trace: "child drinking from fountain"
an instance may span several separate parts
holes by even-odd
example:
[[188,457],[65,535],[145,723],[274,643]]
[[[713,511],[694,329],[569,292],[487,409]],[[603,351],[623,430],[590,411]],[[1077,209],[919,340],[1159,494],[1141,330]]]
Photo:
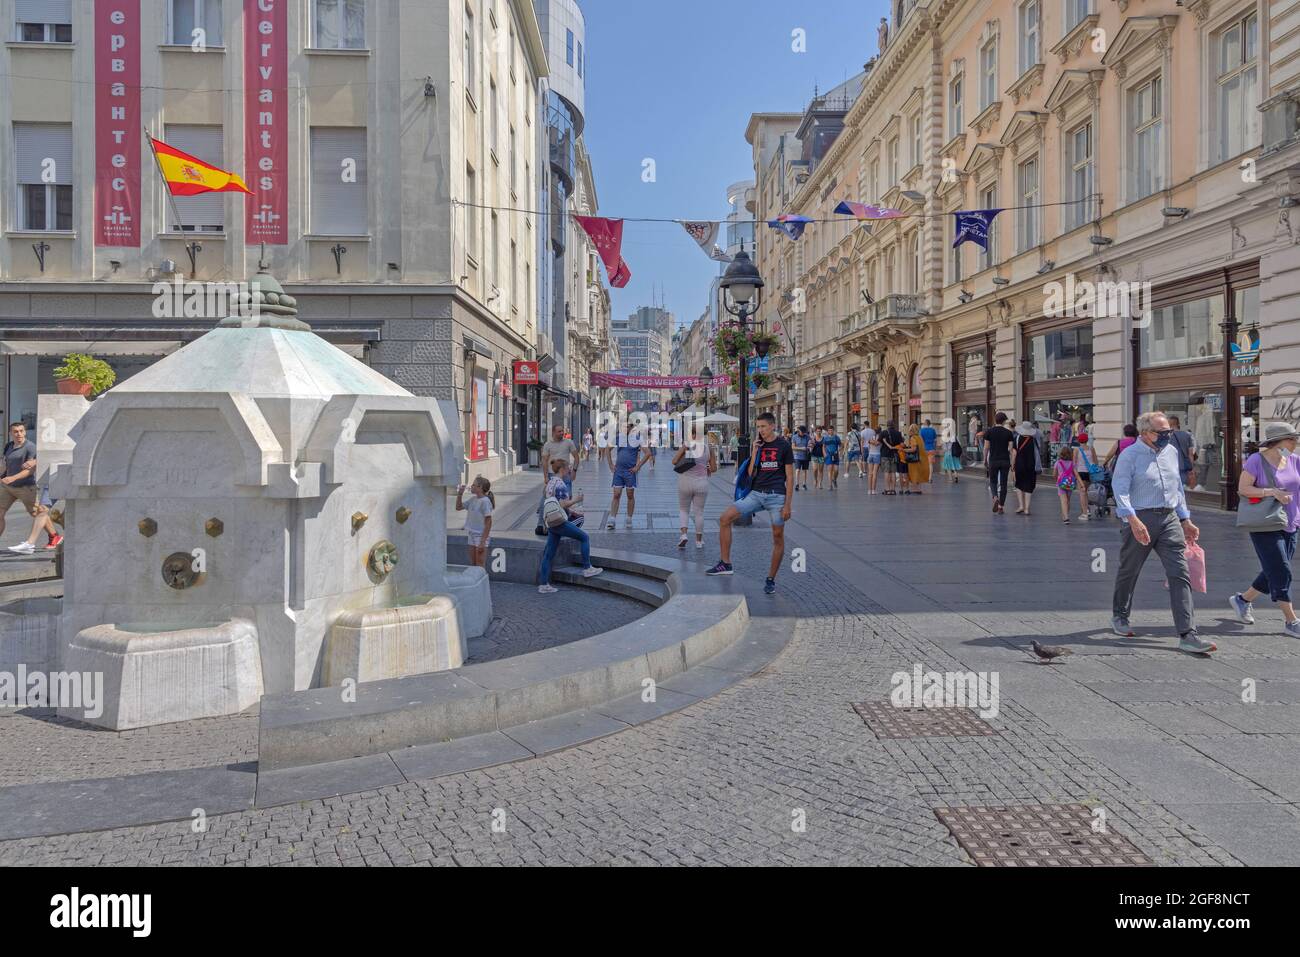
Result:
[[495,498],[490,489],[490,482],[482,476],[477,476],[470,487],[473,497],[468,503],[463,502],[464,484],[458,487],[456,506],[457,511],[463,510],[467,511],[465,527],[469,550],[469,565],[485,567],[486,553],[489,545],[493,511],[495,507]]

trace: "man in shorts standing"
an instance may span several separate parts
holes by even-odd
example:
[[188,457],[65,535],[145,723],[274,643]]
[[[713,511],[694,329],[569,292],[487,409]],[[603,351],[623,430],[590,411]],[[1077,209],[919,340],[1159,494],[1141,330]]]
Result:
[[[797,491],[801,486],[805,491],[807,488],[807,475],[810,463],[810,456],[811,438],[806,425],[800,425],[793,435],[791,442],[796,471],[796,480],[793,488]],[[800,476],[802,480],[802,487],[800,484]]]
[[869,424],[863,426],[860,432],[862,444],[865,456],[866,470],[868,482],[868,495],[877,494],[877,487],[878,476],[881,460],[881,440],[877,432]]
[[845,471],[846,477],[852,465],[856,462],[859,479],[863,478],[865,474],[862,458],[861,438],[859,430],[855,423],[851,423],[845,435],[845,446],[847,453]]
[[930,469],[929,481],[932,485],[939,470],[940,461],[942,457],[939,450],[937,430],[933,426],[931,420],[927,418],[918,432],[924,444],[925,454],[929,459]]
[[749,459],[750,492],[724,512],[720,520],[720,561],[705,573],[712,576],[732,575],[734,570],[730,560],[733,524],[742,516],[751,516],[760,511],[767,511],[771,517],[773,545],[768,577],[765,581],[764,592],[772,595],[775,591],[775,580],[784,556],[784,523],[791,518],[791,505],[794,480],[794,460],[791,444],[777,433],[775,416],[765,412],[757,417],[758,437],[754,443]]
[[35,477],[36,446],[27,437],[26,426],[21,422],[13,422],[10,427],[10,441],[3,447],[4,471],[0,483],[0,535],[5,529],[5,515],[16,499],[22,502],[31,517],[35,518],[39,514],[38,493]]
[[836,490],[839,473],[842,439],[835,431],[833,423],[827,425],[823,440],[823,446],[827,479],[831,490]]
[[637,485],[637,472],[651,457],[647,444],[640,433],[634,430],[630,421],[624,425],[625,434],[619,441],[615,454],[615,465],[612,481],[612,499],[606,529],[615,530],[622,492],[626,489],[627,497],[627,514],[624,528],[631,530],[635,506],[635,492]]

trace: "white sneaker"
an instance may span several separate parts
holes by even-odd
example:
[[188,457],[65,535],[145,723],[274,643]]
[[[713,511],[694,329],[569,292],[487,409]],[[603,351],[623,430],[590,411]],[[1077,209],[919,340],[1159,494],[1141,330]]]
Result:
[[17,545],[11,546],[7,549],[14,553],[30,555],[35,553],[35,545],[24,542]]
[[632,525],[632,520],[633,519],[629,518],[625,520],[624,527],[625,530],[631,530],[633,526]]
[[550,594],[557,593],[558,589],[548,584],[545,584],[538,587],[538,594]]
[[1090,516],[1086,513],[1079,516],[1077,520],[1081,522],[1086,522],[1090,520]]
[[1254,624],[1255,620],[1252,613],[1253,609],[1253,605],[1245,600],[1239,592],[1229,597],[1229,604],[1237,618],[1241,622],[1247,624]]
[[584,578],[591,578],[603,574],[604,568],[594,567],[587,568],[583,570],[582,574]]
[[614,520],[610,519],[605,526],[607,530],[613,530],[616,528],[616,524]]
[[701,540],[697,540],[695,544],[695,548],[702,550],[704,547],[704,542]]

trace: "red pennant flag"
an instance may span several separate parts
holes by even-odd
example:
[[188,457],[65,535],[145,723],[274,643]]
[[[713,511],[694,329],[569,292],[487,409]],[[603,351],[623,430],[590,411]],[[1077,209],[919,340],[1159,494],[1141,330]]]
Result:
[[616,288],[623,288],[631,278],[631,271],[621,256],[621,248],[623,220],[575,215],[573,217],[588,235],[596,247],[606,269],[610,285]]

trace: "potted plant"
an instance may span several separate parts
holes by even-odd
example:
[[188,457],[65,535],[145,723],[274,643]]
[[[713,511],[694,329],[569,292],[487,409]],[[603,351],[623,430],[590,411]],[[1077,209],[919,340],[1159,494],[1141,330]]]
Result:
[[530,438],[527,443],[527,447],[529,451],[529,466],[535,468],[539,466],[540,460],[540,452],[544,444],[538,438]]
[[107,362],[85,354],[72,353],[65,356],[63,363],[54,370],[58,394],[81,395],[88,398],[99,394],[113,385],[116,379],[116,374]]

